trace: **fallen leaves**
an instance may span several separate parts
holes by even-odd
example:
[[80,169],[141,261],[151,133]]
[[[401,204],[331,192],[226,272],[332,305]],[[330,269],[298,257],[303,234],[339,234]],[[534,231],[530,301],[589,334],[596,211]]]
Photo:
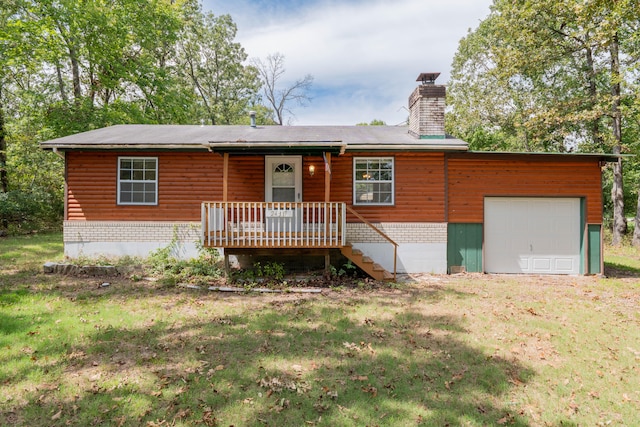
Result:
[[532,307],[528,307],[526,311],[530,314],[534,316],[539,316],[539,315]]
[[366,393],[371,394],[371,397],[376,397],[378,393],[378,391],[376,387],[374,387],[370,384],[365,387],[361,387],[361,390]]
[[368,351],[371,354],[375,354],[375,350],[372,347],[371,343],[361,342],[358,344],[351,342],[343,342],[343,346],[348,350],[346,354],[350,357],[355,357],[355,355],[364,351]]
[[300,381],[285,377],[287,376],[277,377],[266,377],[259,380],[258,385],[263,388],[267,389],[267,397],[274,393],[279,393],[286,390],[295,392],[299,394],[303,394],[307,392],[311,389],[311,385],[305,381]]

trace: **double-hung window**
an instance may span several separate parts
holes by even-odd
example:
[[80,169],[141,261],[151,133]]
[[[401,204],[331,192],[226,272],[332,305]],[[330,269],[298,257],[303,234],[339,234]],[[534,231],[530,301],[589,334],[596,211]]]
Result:
[[353,164],[354,172],[354,205],[394,205],[394,159],[391,157],[356,157]]
[[157,205],[158,161],[157,157],[118,157],[118,187],[117,192],[118,204],[123,205]]

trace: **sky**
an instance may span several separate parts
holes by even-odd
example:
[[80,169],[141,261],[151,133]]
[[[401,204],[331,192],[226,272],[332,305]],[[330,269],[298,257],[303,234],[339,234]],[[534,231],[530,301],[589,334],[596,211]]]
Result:
[[436,84],[448,84],[450,68],[460,40],[490,13],[491,0],[203,0],[203,9],[217,15],[230,14],[238,28],[236,40],[242,45],[250,58],[265,59],[268,54],[281,53],[285,58],[285,73],[283,83],[292,82],[309,74],[315,78],[309,95],[312,99],[307,107],[291,106],[295,115],[289,123],[295,125],[353,125],[378,119],[390,125],[402,124],[408,118],[407,103],[408,97],[417,85],[416,78],[422,72],[441,72]]

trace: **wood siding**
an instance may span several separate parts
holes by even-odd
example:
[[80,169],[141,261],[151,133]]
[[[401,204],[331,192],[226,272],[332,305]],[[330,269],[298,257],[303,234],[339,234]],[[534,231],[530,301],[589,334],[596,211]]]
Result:
[[[498,196],[585,197],[587,204],[587,222],[601,224],[602,199],[599,159],[554,159],[512,155],[488,156],[483,154],[405,153],[348,154],[332,156],[331,201],[353,205],[353,157],[394,157],[395,204],[391,206],[353,206],[369,222],[437,222],[482,223],[484,196]],[[200,152],[72,152],[66,153],[67,185],[67,219],[72,220],[127,220],[200,221],[202,201],[222,201],[223,159],[221,154]],[[117,206],[117,160],[119,156],[158,157],[158,206]],[[264,157],[260,155],[229,155],[228,201],[264,201]],[[303,156],[303,202],[324,201],[325,177],[322,156]],[[308,167],[312,164],[316,167],[314,176],[309,176]],[[360,222],[352,215],[348,215],[347,222]]]
[[598,159],[536,159],[531,156],[498,156],[490,157],[480,154],[454,155],[450,154],[447,163],[447,170],[448,223],[483,223],[484,196],[566,197],[584,197],[587,205],[587,222],[598,224],[602,222],[602,198],[601,171]]
[[[253,201],[260,202],[265,200],[265,160],[263,156],[243,156],[229,155],[229,162],[228,193],[228,201]],[[202,201],[221,201],[221,198],[215,199],[202,198]],[[220,188],[222,188],[222,179],[220,179]]]
[[[222,158],[219,154],[196,152],[192,153],[170,152],[134,152],[113,153],[109,152],[67,152],[66,156],[67,168],[67,219],[72,220],[191,221],[199,221],[201,217],[201,201],[206,200],[220,200],[222,196]],[[158,157],[158,206],[127,206],[117,205],[117,169],[119,156],[144,157]]]
[[[332,156],[331,201],[344,202],[349,205],[353,205],[353,157],[391,157],[395,158],[394,165],[395,204],[391,206],[371,206],[356,205],[352,207],[371,223],[388,222],[445,222],[444,185],[445,181],[444,168],[444,153],[372,153],[353,154],[349,153],[342,156]],[[347,222],[360,222],[353,215],[347,215]]]
[[[72,220],[145,220],[198,221],[201,215],[200,203],[204,201],[222,201],[223,160],[221,155],[213,153],[155,152],[134,153],[90,152],[67,152],[67,219]],[[357,210],[370,222],[444,222],[444,155],[440,153],[414,153],[410,154],[376,153],[373,157],[395,157],[395,204],[391,206],[356,206]],[[158,206],[127,206],[117,205],[117,165],[119,156],[158,157]],[[264,156],[229,155],[228,201],[264,201]],[[353,154],[341,156],[332,156],[331,201],[352,204],[353,178]],[[322,156],[303,156],[303,201],[324,201],[325,182]],[[315,167],[314,177],[309,175],[308,168],[312,163]],[[348,222],[358,222],[355,217],[350,216]]]

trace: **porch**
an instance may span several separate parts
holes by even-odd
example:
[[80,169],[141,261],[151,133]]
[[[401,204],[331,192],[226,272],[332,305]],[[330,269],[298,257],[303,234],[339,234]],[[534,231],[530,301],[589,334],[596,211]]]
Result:
[[248,250],[262,251],[273,250],[273,255],[289,250],[300,250],[325,255],[325,267],[329,266],[329,250],[336,249],[370,275],[377,280],[395,280],[396,268],[394,261],[394,271],[390,273],[354,248],[347,241],[346,227],[347,211],[367,225],[383,237],[392,245],[395,261],[398,244],[344,203],[340,202],[202,202],[202,242],[204,247],[224,248],[226,261],[228,254],[244,253]]

